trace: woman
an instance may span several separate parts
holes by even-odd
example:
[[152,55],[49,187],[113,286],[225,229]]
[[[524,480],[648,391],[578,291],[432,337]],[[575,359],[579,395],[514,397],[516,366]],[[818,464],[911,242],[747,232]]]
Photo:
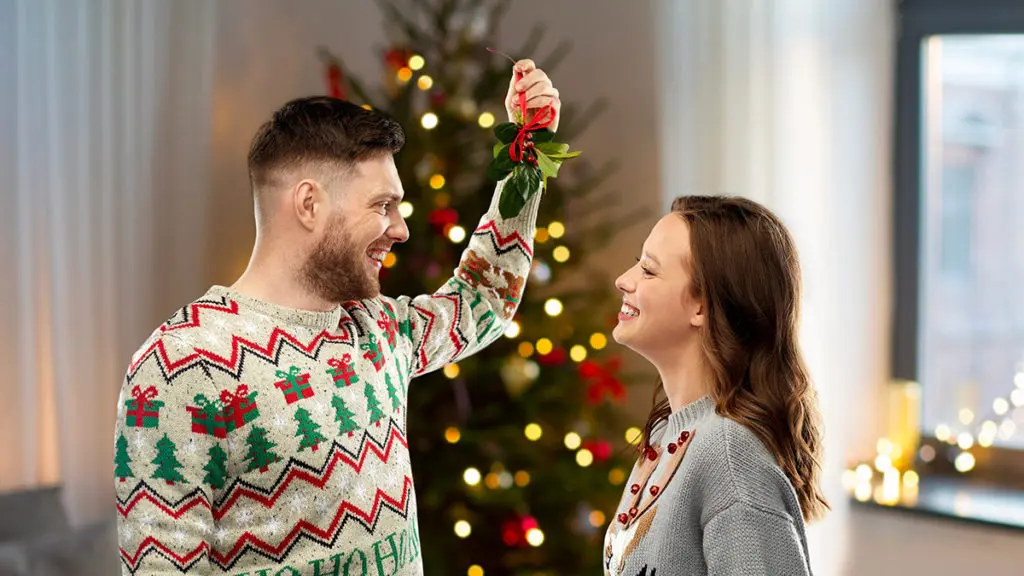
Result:
[[640,455],[605,536],[605,574],[619,576],[761,575],[782,576],[811,574],[803,522],[822,517],[828,506],[818,486],[822,440],[816,397],[797,343],[800,275],[794,243],[781,221],[763,206],[743,198],[693,196],[678,198],[649,234],[638,262],[615,281],[624,298],[613,338],[648,359],[661,377],[639,447]]

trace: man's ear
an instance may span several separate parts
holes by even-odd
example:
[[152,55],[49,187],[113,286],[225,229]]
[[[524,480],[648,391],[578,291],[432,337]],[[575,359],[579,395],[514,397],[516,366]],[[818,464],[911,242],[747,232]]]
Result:
[[291,197],[293,210],[298,220],[303,227],[310,231],[314,230],[318,219],[322,217],[326,204],[326,195],[323,190],[315,180],[304,179],[293,188]]

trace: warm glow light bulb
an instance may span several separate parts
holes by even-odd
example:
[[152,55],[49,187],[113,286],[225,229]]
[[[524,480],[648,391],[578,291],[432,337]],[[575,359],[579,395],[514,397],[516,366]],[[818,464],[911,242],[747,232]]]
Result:
[[587,354],[586,348],[581,345],[574,345],[570,350],[570,357],[573,361],[578,362],[582,362],[586,358]]
[[542,435],[542,430],[541,426],[535,423],[529,423],[524,430],[524,434],[528,440],[532,441],[536,441],[540,439]]
[[413,70],[418,70],[422,69],[425,64],[425,59],[421,55],[415,54],[409,58],[408,63],[408,67]]
[[458,537],[463,538],[468,537],[471,533],[471,526],[466,520],[460,520],[455,523],[454,528],[455,533]]
[[586,467],[590,466],[593,462],[594,458],[592,452],[589,450],[584,448],[577,451],[576,456],[576,461],[578,465],[582,467]]
[[508,338],[513,339],[517,337],[521,333],[521,328],[518,322],[512,321],[506,328],[504,332],[504,336]]
[[414,211],[414,207],[409,201],[404,201],[399,204],[399,211],[400,215],[404,218],[408,218],[412,215]]
[[461,436],[459,429],[453,426],[449,426],[445,431],[445,439],[450,443],[455,444],[460,440]]
[[542,338],[537,341],[536,346],[536,352],[542,355],[547,355],[552,351],[553,347],[553,343],[548,338]]
[[473,467],[471,467],[466,469],[463,475],[463,478],[466,484],[471,486],[475,486],[480,483],[481,477],[480,471]]
[[604,334],[600,333],[595,333],[590,336],[589,342],[591,347],[596,350],[600,350],[606,347],[607,343],[607,338]]
[[534,547],[539,547],[544,541],[544,534],[540,529],[536,528],[530,528],[526,533],[526,539],[529,544]]
[[557,239],[563,236],[565,231],[564,225],[560,222],[554,221],[549,224],[548,229],[550,236]]
[[558,246],[553,250],[552,255],[553,259],[557,262],[562,263],[566,262],[570,256],[570,252],[568,248],[564,246]]
[[641,430],[636,427],[631,427],[626,430],[625,434],[625,438],[628,443],[632,444],[636,444],[641,440],[642,434]]
[[435,128],[438,124],[439,120],[436,114],[432,112],[428,112],[423,115],[421,119],[421,123],[422,127],[428,130]]
[[483,128],[489,128],[494,125],[495,119],[494,115],[489,112],[484,112],[479,115],[478,120],[478,124]]
[[575,432],[570,432],[565,435],[564,439],[564,443],[567,448],[571,450],[574,450],[580,447],[581,443],[581,437]]
[[428,75],[421,75],[417,82],[417,85],[420,89],[425,91],[430,89],[433,85],[433,79]]
[[456,225],[451,228],[448,233],[449,239],[454,243],[459,243],[466,239],[466,232],[464,228],[460,226]]
[[550,298],[545,302],[544,307],[545,312],[550,316],[555,317],[561,314],[563,310],[563,306],[560,300],[556,298]]
[[456,363],[452,363],[444,366],[443,371],[444,375],[450,379],[454,379],[458,376],[460,372],[460,366]]
[[975,465],[975,457],[969,452],[962,452],[955,458],[954,463],[955,468],[961,473],[965,473],[973,469]]

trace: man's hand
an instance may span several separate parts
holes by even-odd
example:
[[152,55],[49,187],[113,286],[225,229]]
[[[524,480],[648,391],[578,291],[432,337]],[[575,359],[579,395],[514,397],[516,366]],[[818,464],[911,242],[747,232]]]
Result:
[[[554,86],[544,71],[536,67],[535,63],[529,59],[517,61],[513,68],[513,73],[505,103],[506,110],[510,121],[515,122],[520,104],[519,93],[526,93],[526,117],[521,120],[527,124],[540,108],[550,104],[556,112],[554,121],[548,128],[553,132],[557,131],[560,115],[561,104],[558,91]],[[516,78],[520,72],[523,77],[517,82]]]

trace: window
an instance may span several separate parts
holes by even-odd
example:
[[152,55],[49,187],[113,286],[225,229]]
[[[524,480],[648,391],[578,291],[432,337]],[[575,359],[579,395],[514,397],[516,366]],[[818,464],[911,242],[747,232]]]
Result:
[[[893,356],[893,376],[922,383],[921,435],[964,448],[990,448],[1009,455],[1018,471],[1024,455],[1024,423],[1024,2],[995,0],[904,0],[901,4],[901,35],[898,49],[896,180],[895,197],[896,287]],[[978,458],[978,466],[1001,466],[1000,458]]]

